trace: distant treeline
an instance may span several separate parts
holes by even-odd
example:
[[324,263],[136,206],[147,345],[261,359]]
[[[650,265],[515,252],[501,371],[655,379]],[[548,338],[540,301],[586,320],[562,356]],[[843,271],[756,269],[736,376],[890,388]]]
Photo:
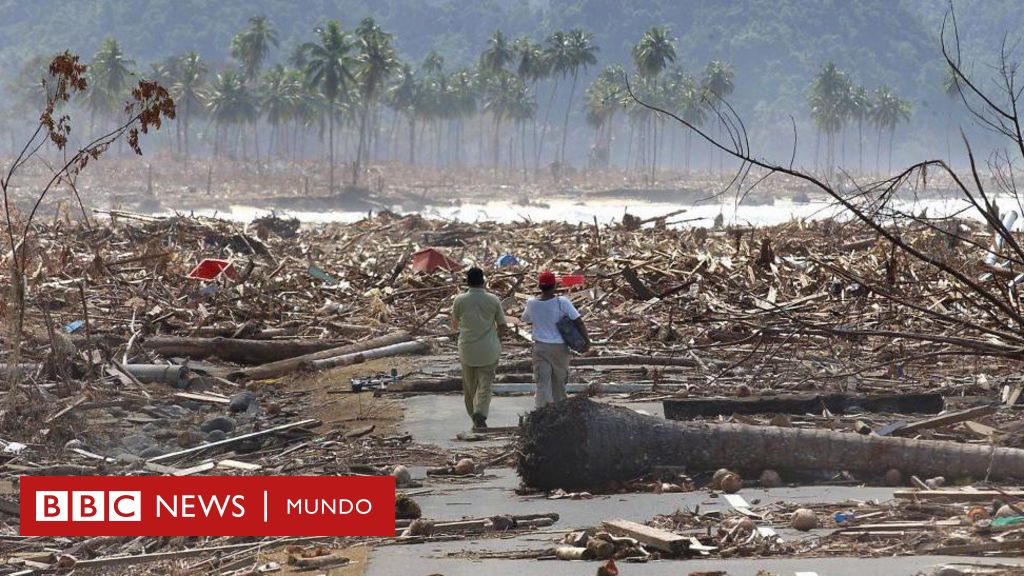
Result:
[[[326,0],[304,3],[301,12],[271,0],[83,2],[40,2],[0,5],[1,58],[9,63],[7,107],[13,112],[0,128],[16,131],[19,117],[36,112],[43,98],[37,83],[48,57],[38,47],[77,49],[91,66],[88,98],[74,105],[87,114],[85,133],[113,119],[133,74],[165,83],[178,102],[179,120],[161,144],[183,159],[201,153],[266,161],[322,157],[350,169],[345,175],[356,180],[366,161],[397,161],[442,165],[483,165],[526,174],[553,166],[609,166],[642,171],[723,169],[725,162],[687,132],[651,114],[624,93],[627,78],[639,98],[672,111],[721,135],[713,106],[725,98],[744,116],[755,146],[789,157],[793,121],[803,133],[812,128],[818,137],[799,141],[798,161],[819,166],[882,171],[898,153],[948,156],[947,138],[963,120],[941,62],[936,31],[944,8],[931,0],[831,3],[797,0],[709,3],[692,0],[628,2],[550,0],[547,4],[395,0],[384,9],[362,1]],[[1007,11],[1006,25],[1021,19],[1007,2],[986,3],[982,21],[993,21],[992,11]],[[57,31],[47,7],[76,19]],[[157,48],[195,47],[169,57],[153,54]],[[110,32],[97,48],[83,30]],[[986,44],[968,22],[969,48]],[[35,33],[31,49],[24,39],[29,30]],[[344,22],[328,17],[346,13]]]

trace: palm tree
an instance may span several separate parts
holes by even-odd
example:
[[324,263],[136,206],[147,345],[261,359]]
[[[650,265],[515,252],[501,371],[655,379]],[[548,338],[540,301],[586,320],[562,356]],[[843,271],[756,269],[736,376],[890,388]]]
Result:
[[670,37],[667,28],[655,26],[645,32],[632,51],[633,62],[641,76],[646,78],[657,77],[669,63],[675,62],[676,56],[674,45],[675,39]]
[[392,36],[382,30],[372,17],[368,17],[361,21],[356,30],[356,39],[357,49],[355,78],[361,99],[361,114],[359,136],[355,160],[353,164],[352,185],[357,185],[361,163],[364,153],[368,154],[368,146],[366,134],[369,114],[390,76],[399,68],[400,64],[391,45]]
[[587,122],[595,128],[595,144],[593,145],[591,159],[599,165],[607,166],[611,157],[611,143],[612,123],[615,114],[621,106],[625,72],[620,65],[611,65],[601,71],[586,91],[585,98],[587,109]]
[[249,26],[235,35],[232,39],[230,47],[230,53],[241,65],[247,79],[251,81],[257,77],[261,67],[269,53],[271,48],[279,45],[277,30],[267,17],[261,15],[248,18]]
[[[550,60],[546,57],[544,49],[541,45],[526,37],[521,37],[514,43],[514,48],[518,56],[518,63],[515,71],[519,77],[536,91],[537,83],[541,80],[549,77],[551,70]],[[535,159],[535,164],[539,162],[539,153],[536,114],[532,116],[533,132],[533,152]],[[550,100],[547,111],[550,112]]]
[[[734,90],[734,74],[730,64],[724,61],[714,60],[707,64],[702,80],[702,90],[707,101],[715,102],[711,106],[717,106],[718,101],[725,100]],[[720,170],[725,156],[720,156]],[[722,126],[719,118],[718,127],[720,135]]]
[[[160,61],[156,62],[150,64],[150,70],[145,79],[155,82],[169,90],[179,74],[179,58],[173,57],[167,57]],[[181,154],[182,145],[181,138],[181,123],[175,120],[175,140],[174,149],[176,154]],[[165,135],[169,138],[169,134]]]
[[496,30],[488,41],[486,46],[480,57],[480,66],[482,70],[493,73],[497,73],[505,70],[508,65],[512,63],[515,58],[515,52],[513,47],[508,41],[504,34],[501,30]]
[[724,61],[715,60],[708,63],[705,69],[702,81],[704,89],[710,94],[719,99],[724,99],[730,95],[734,89],[734,73],[729,63]]
[[181,120],[183,132],[185,164],[187,166],[190,152],[189,139],[191,118],[198,111],[202,112],[203,96],[201,90],[206,78],[207,68],[198,53],[193,51],[181,56],[178,61],[176,78],[170,86],[170,92],[181,112]]
[[[217,128],[217,132],[227,139],[229,129],[231,125],[241,125],[254,120],[258,110],[257,98],[252,92],[242,74],[233,70],[227,70],[216,77],[206,97],[206,106]],[[220,135],[215,135],[215,156],[216,154]]]
[[268,147],[268,156],[271,149],[276,148],[281,151],[280,127],[294,118],[297,112],[302,94],[301,76],[295,71],[278,64],[269,70],[264,76],[260,98],[260,111],[265,116],[272,129],[270,143]]
[[531,107],[524,82],[515,75],[505,70],[501,70],[488,75],[484,95],[483,110],[491,114],[495,122],[493,147],[494,167],[498,167],[500,160],[500,130],[502,121],[506,118],[514,117],[514,112],[525,118],[529,117],[524,108]]
[[546,77],[550,67],[547,59],[545,58],[544,51],[541,45],[527,37],[521,37],[515,41],[513,47],[515,52],[518,56],[518,62],[516,68],[517,75],[526,82],[535,83]]
[[464,68],[452,73],[448,79],[445,94],[446,102],[444,108],[447,112],[447,116],[454,120],[455,130],[455,144],[451,147],[454,151],[456,164],[461,163],[461,153],[463,146],[463,124],[465,120],[475,115],[478,109],[478,101],[482,79],[470,69]]
[[[691,126],[700,127],[706,119],[706,102],[703,97],[699,84],[693,76],[687,74],[677,82],[674,92],[677,96],[676,104],[682,118],[688,122]],[[685,168],[688,173],[691,168],[691,153],[693,130],[687,130],[685,136]]]
[[546,78],[550,76],[553,80],[542,124],[540,138],[535,154],[535,166],[539,167],[541,154],[544,148],[544,144],[549,126],[549,120],[553,102],[558,91],[559,78],[565,76],[565,71],[570,64],[570,56],[568,48],[568,33],[557,29],[546,38],[542,57],[545,64],[544,70]]
[[564,117],[559,163],[565,164],[565,151],[567,139],[569,116],[573,106],[577,81],[580,68],[586,69],[590,66],[596,64],[596,54],[599,48],[592,44],[592,34],[575,27],[567,34],[565,42],[565,56],[558,71],[562,72],[563,78],[567,75],[572,78],[569,96]]
[[428,76],[434,76],[443,72],[445,61],[444,57],[436,51],[432,50],[426,55],[420,69]]
[[873,104],[870,95],[865,87],[860,85],[851,85],[848,101],[848,111],[851,118],[857,122],[858,138],[858,161],[859,171],[863,173],[863,123],[870,118]]
[[404,115],[409,125],[409,144],[408,161],[410,165],[415,165],[416,124],[418,116],[418,102],[422,99],[423,89],[423,83],[417,78],[410,64],[404,64],[397,74],[397,78],[388,91],[388,104],[397,112]]
[[[644,81],[654,81],[668,64],[675,61],[676,57],[673,39],[666,28],[654,26],[645,33],[632,50],[633,61],[639,75]],[[657,119],[655,115],[647,114],[648,124],[650,128],[650,134],[652,154],[651,171],[651,181],[654,182],[657,163]]]
[[836,135],[840,132],[845,124],[850,106],[851,83],[846,74],[838,69],[832,61],[825,63],[813,79],[809,99],[811,111],[811,116],[821,133],[826,135],[827,151],[826,161],[828,172],[831,175],[835,163],[834,148]]
[[534,119],[536,115],[537,105],[536,100],[523,81],[519,78],[518,85],[512,94],[507,107],[507,116],[519,126],[520,151],[520,158],[524,181],[528,178],[527,170],[528,164],[526,146],[526,126],[527,122]]
[[307,84],[319,91],[326,103],[329,131],[329,191],[334,192],[334,138],[335,110],[340,97],[344,96],[355,81],[353,74],[354,60],[350,55],[351,47],[346,34],[337,20],[329,20],[325,27],[316,30],[320,43],[311,42],[303,44],[302,52],[308,62],[305,71]]
[[101,44],[94,57],[89,69],[89,89],[87,93],[88,105],[91,111],[90,126],[90,134],[93,130],[95,115],[114,115],[120,108],[121,100],[127,88],[129,80],[132,75],[131,68],[134,64],[133,60],[127,58],[116,39],[108,36]]
[[[893,145],[895,129],[899,123],[909,121],[912,111],[912,105],[910,101],[901,98],[897,95],[887,86],[883,85],[876,90],[874,96],[874,105],[872,111],[872,121],[879,131],[878,136],[879,150],[881,146],[881,135],[884,130],[889,131],[889,172],[892,172]],[[876,170],[878,170],[878,157],[876,148]]]

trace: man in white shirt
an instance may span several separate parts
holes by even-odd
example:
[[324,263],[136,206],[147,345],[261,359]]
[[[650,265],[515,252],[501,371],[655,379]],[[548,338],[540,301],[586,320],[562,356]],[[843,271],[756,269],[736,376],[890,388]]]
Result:
[[529,299],[526,304],[522,320],[532,325],[534,378],[536,386],[536,406],[540,407],[546,404],[567,399],[566,384],[568,379],[570,351],[556,325],[564,315],[574,322],[589,347],[589,337],[580,314],[569,299],[556,294],[557,279],[551,271],[543,271],[538,278],[540,296]]

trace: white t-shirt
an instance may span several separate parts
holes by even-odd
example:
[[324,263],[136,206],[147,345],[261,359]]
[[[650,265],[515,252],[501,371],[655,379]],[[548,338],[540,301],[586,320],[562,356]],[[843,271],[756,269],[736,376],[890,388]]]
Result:
[[560,344],[565,343],[557,328],[557,323],[564,316],[568,316],[570,320],[576,320],[581,316],[570,300],[561,296],[545,300],[541,300],[537,298],[531,298],[527,301],[522,319],[523,321],[532,325],[532,336],[534,342]]

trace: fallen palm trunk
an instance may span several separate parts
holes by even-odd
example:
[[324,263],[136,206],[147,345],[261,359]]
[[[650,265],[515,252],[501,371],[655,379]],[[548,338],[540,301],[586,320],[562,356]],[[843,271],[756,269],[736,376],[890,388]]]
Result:
[[937,414],[944,409],[943,395],[935,393],[921,393],[869,396],[835,393],[827,394],[781,395],[734,398],[699,398],[671,399],[662,401],[666,419],[679,420],[697,417],[711,417],[734,414],[758,414],[775,413],[798,414],[821,413],[824,408],[835,414],[841,414],[854,411],[883,412],[906,414],[918,413]]
[[[186,366],[162,364],[129,364],[123,366],[124,370],[137,380],[144,383],[158,383],[165,384],[182,389],[188,387],[190,371]],[[29,374],[37,371],[43,366],[39,364],[32,364],[24,363],[18,366],[22,374]],[[0,364],[0,380],[8,378],[12,370],[9,364]]]
[[403,342],[411,341],[412,337],[403,331],[339,347],[269,363],[241,370],[230,374],[228,378],[235,379],[256,380],[273,378],[293,372],[314,361],[344,355],[352,354]]
[[322,370],[361,363],[373,359],[399,355],[423,353],[429,350],[429,345],[424,342],[416,340],[417,341],[403,342],[378,348],[316,360],[309,362],[308,367],[313,370]]
[[582,398],[576,398],[547,406],[531,413],[522,429],[518,471],[525,485],[541,489],[563,488],[569,490],[599,487],[639,477],[655,465],[684,466],[691,471],[727,468],[756,474],[765,469],[786,470],[838,470],[881,474],[895,467],[905,475],[942,476],[952,479],[968,477],[993,479],[1024,478],[1024,450],[947,442],[857,435],[824,430],[750,426],[735,424],[686,424],[643,415],[626,408],[605,405]]
[[196,359],[201,359],[213,356],[226,361],[247,364],[257,364],[282,360],[337,348],[351,343],[338,341],[303,339],[271,340],[237,339],[219,337],[209,338],[165,337],[152,337],[143,342],[143,348],[166,357],[181,356]]

